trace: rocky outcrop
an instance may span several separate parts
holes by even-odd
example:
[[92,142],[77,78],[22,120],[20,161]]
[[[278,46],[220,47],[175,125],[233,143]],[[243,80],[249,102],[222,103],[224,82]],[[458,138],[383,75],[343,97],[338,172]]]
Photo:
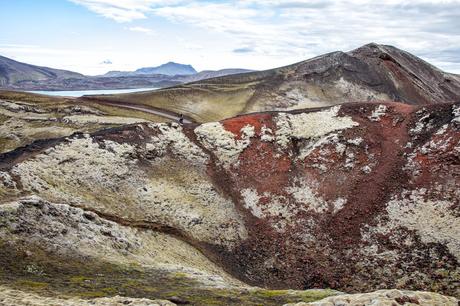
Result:
[[[125,225],[136,225],[154,231],[170,234],[200,250],[216,264],[246,283],[275,288],[332,288],[348,292],[363,292],[386,288],[399,288],[434,291],[458,297],[460,267],[459,200],[460,104],[444,104],[421,107],[386,102],[348,104],[321,109],[253,114],[201,125],[153,124],[143,123],[60,139],[50,144],[42,143],[26,150],[14,151],[0,157],[0,193],[6,198],[15,198],[28,194],[35,194],[48,201],[67,204]],[[35,239],[33,234],[23,239]]]
[[167,234],[158,233],[144,224],[114,219],[110,220],[102,217],[94,212],[62,204],[50,203],[36,196],[31,196],[0,205],[0,241],[12,248],[18,248],[29,249],[29,256],[34,257],[34,250],[31,246],[37,246],[56,257],[70,258],[83,260],[88,258],[99,259],[119,265],[135,265],[175,272],[185,273],[192,276],[206,286],[241,286],[242,284],[226,274],[223,270],[212,263],[198,251],[186,243],[175,237]]
[[423,305],[428,306],[435,305],[456,306],[459,302],[456,298],[444,296],[434,293],[428,292],[424,292],[392,290],[378,290],[380,291],[362,294],[347,294],[323,299],[315,302],[307,303],[303,302],[294,304],[287,304],[284,306],[328,306],[341,305],[345,306],[352,305],[412,305]]

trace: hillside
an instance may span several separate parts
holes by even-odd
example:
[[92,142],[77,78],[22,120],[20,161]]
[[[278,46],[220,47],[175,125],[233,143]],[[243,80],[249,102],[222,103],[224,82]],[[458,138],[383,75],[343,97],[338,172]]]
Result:
[[349,52],[334,52],[292,65],[271,70],[226,76],[163,89],[152,92],[135,93],[102,97],[109,100],[149,105],[188,115],[200,122],[219,120],[240,114],[262,111],[294,109],[325,106],[354,101],[393,101],[419,105],[460,101],[460,76],[444,72],[411,54],[394,47],[374,44],[369,44]]
[[4,87],[10,84],[19,84],[23,81],[38,82],[53,80],[57,80],[77,78],[83,78],[84,76],[78,73],[69,71],[37,66],[18,62],[0,55],[0,87]]
[[194,82],[206,79],[220,77],[230,75],[245,73],[253,72],[253,70],[244,69],[230,68],[231,69],[211,70],[207,70],[201,71],[195,74],[181,77],[182,76],[177,76],[177,79],[181,81],[183,83],[187,83]]
[[[166,299],[196,305],[281,305],[288,302],[312,301],[340,293],[332,290],[302,291],[269,290],[250,286],[274,289],[329,288],[351,293],[390,288],[431,291],[459,297],[460,249],[459,189],[460,103],[446,103],[423,106],[387,102],[383,103],[352,103],[317,109],[252,114],[199,125],[144,122],[38,142],[0,154],[0,245],[0,282],[21,290],[33,290],[38,294],[85,297],[122,296]],[[378,297],[395,301],[419,301],[430,298],[430,294],[394,290],[346,298],[371,300]],[[459,300],[432,296],[447,305],[456,305]],[[339,296],[328,301],[339,301],[345,297]]]

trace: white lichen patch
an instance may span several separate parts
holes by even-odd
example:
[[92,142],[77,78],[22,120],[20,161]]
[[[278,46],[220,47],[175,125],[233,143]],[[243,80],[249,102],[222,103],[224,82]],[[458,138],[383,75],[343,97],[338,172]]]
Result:
[[344,154],[346,150],[347,146],[345,144],[338,142],[335,147],[336,151],[340,156]]
[[[452,147],[455,152],[455,138],[449,133],[445,133],[444,127],[441,127],[440,131],[434,134],[432,138],[422,145],[417,147],[410,153],[406,155],[407,161],[403,168],[403,170],[410,172],[413,177],[418,176],[421,171],[421,164],[416,158],[421,155],[426,155],[435,156],[440,153],[449,152]],[[407,144],[405,148],[408,148]]]
[[417,161],[416,156],[417,158],[417,153],[412,152],[406,156],[407,161],[405,165],[403,166],[403,170],[411,173],[412,177],[415,177],[419,175],[421,171],[421,166],[419,162]]
[[454,213],[454,203],[442,200],[434,200],[427,197],[425,188],[411,191],[403,191],[400,196],[395,196],[387,205],[386,210],[388,214],[389,221],[380,225],[381,231],[386,232],[402,227],[415,232],[420,236],[422,242],[427,243],[440,243],[446,245],[452,255],[460,259],[460,217]]
[[352,139],[348,139],[347,142],[349,144],[356,145],[354,146],[358,146],[365,140],[361,137],[357,137],[359,138]]
[[[335,133],[334,134],[330,134],[324,137],[318,138],[313,139],[305,143],[305,145],[301,146],[299,150],[299,154],[297,159],[302,160],[309,156],[313,152],[317,150],[315,149],[321,148],[325,146],[335,144],[337,151],[340,156],[344,152],[339,152],[342,148],[342,146],[346,148],[346,146],[340,143],[339,135]],[[331,152],[327,152],[324,150],[320,150],[320,155],[326,154]]]
[[[241,192],[244,202],[243,201],[245,208],[249,209],[253,215],[259,218],[278,216],[290,220],[294,215],[298,213],[298,210],[293,207],[290,207],[288,200],[283,196],[273,194],[269,192],[265,192],[261,195],[254,189],[243,189]],[[269,201],[260,206],[259,200],[263,197],[269,199]]]
[[388,95],[383,93],[378,92],[367,87],[362,86],[354,82],[347,81],[344,77],[340,77],[338,80],[333,83],[334,88],[328,90],[335,95],[339,99],[343,101],[384,101],[389,99]]
[[275,138],[273,134],[273,133],[272,129],[269,128],[264,125],[261,127],[260,138],[261,140],[267,142],[272,142]]
[[28,111],[21,109],[19,110],[21,111],[15,110],[11,110],[4,108],[0,107],[0,115],[2,115],[13,118],[19,118],[24,120],[35,121],[48,121],[50,120],[55,121],[56,119],[52,114],[40,113]]
[[[284,196],[266,192],[260,194],[254,189],[247,188],[240,191],[243,199],[243,206],[250,211],[252,215],[260,219],[265,218],[276,218],[270,222],[272,222],[274,228],[278,231],[283,231],[287,225],[291,223],[296,215],[301,211],[305,211],[305,209],[294,203]],[[263,204],[259,201],[264,198]]]
[[296,179],[294,183],[290,186],[285,189],[288,194],[292,195],[296,202],[302,205],[294,205],[298,210],[311,211],[317,213],[323,213],[329,211],[335,213],[342,209],[347,202],[347,199],[339,197],[332,201],[327,201],[314,190],[315,189],[314,184],[309,184],[306,180],[302,179]]
[[333,213],[335,213],[339,211],[344,207],[347,202],[347,199],[340,197],[334,201],[332,202],[333,206]]
[[440,135],[444,134],[447,130],[449,125],[447,124],[444,125],[439,129],[438,130],[435,134],[436,135]]
[[416,112],[416,115],[421,116],[417,121],[412,129],[409,130],[409,134],[412,136],[416,136],[419,134],[421,134],[430,130],[433,128],[433,119],[430,119],[431,114],[424,108],[423,108]]
[[344,167],[348,169],[353,169],[355,165],[355,154],[352,152],[347,152],[346,157],[345,163]]
[[382,117],[386,115],[387,107],[386,105],[380,104],[374,109],[372,113],[368,118],[370,120],[376,122],[380,121]]
[[254,126],[248,125],[244,126],[241,130],[241,139],[236,140],[236,135],[231,132],[226,130],[220,122],[212,122],[210,123],[206,123],[201,125],[195,129],[195,133],[199,141],[208,149],[213,151],[221,164],[225,167],[228,168],[233,165],[237,164],[238,158],[241,152],[250,145],[250,138],[255,136]]
[[263,213],[260,207],[259,206],[259,201],[261,197],[258,194],[257,190],[253,189],[244,189],[240,191],[243,198],[243,202],[244,206],[246,209],[250,210],[253,215],[258,218],[262,218],[263,217]]
[[452,122],[455,122],[460,123],[460,105],[454,105],[452,108],[452,114],[454,115],[454,119],[453,117]]
[[390,289],[392,290],[379,290],[374,292],[351,294],[342,294],[335,296],[325,298],[318,301],[306,303],[302,302],[295,304],[286,304],[283,306],[335,306],[370,305],[380,306],[401,305],[400,300],[404,300],[417,301],[417,303],[408,302],[407,305],[420,305],[433,306],[437,305],[452,306],[456,306],[459,301],[453,297],[444,296],[438,293],[419,291],[413,291]]
[[149,153],[152,153],[156,156],[164,156],[169,148],[171,153],[178,156],[183,159],[196,164],[206,164],[209,158],[203,151],[202,149],[195,144],[184,134],[181,126],[175,123],[169,124],[162,123],[158,124],[149,124],[149,127],[155,130],[158,129],[160,133],[152,137],[150,141],[146,143],[146,148]]
[[286,188],[286,191],[293,196],[296,201],[304,206],[301,206],[306,210],[310,210],[318,213],[322,213],[326,211],[329,207],[328,203],[312,189],[306,181],[300,180],[292,186]]
[[204,175],[203,164],[201,168],[180,160],[177,156],[153,158],[151,167],[144,169],[138,166],[137,155],[148,155],[147,150],[143,151],[142,147],[108,141],[100,145],[87,137],[79,139],[72,139],[67,143],[63,143],[15,166],[11,171],[19,177],[24,190],[37,193],[50,200],[86,207],[123,218],[153,222],[176,228],[199,240],[210,243],[216,243],[231,247],[247,235],[245,228],[231,201],[225,198],[216,190],[208,177]]
[[9,173],[1,171],[0,172],[0,184],[7,188],[11,188],[14,189],[16,188],[16,184],[12,178]]
[[276,143],[283,149],[285,149],[292,139],[308,139],[319,138],[325,136],[331,132],[338,131],[353,127],[359,125],[357,122],[353,121],[351,117],[345,116],[337,116],[341,106],[335,106],[325,110],[307,113],[293,114],[283,113],[279,113],[275,118],[277,129],[275,133],[276,135]]

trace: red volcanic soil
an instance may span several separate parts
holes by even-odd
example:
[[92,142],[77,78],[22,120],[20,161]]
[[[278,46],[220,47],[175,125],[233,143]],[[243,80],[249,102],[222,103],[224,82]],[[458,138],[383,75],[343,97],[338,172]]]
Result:
[[[428,289],[437,286],[447,293],[457,294],[454,281],[438,276],[441,270],[456,271],[459,267],[457,258],[441,243],[424,243],[419,234],[409,227],[399,225],[386,231],[368,234],[373,237],[363,237],[363,232],[388,222],[387,207],[389,202],[403,192],[424,189],[424,200],[439,194],[434,187],[440,184],[443,191],[441,199],[452,202],[450,214],[459,214],[458,202],[459,174],[459,122],[455,122],[452,104],[422,107],[388,102],[383,115],[376,121],[370,119],[378,104],[342,104],[339,115],[350,117],[360,125],[337,133],[337,140],[314,147],[305,158],[299,159],[300,152],[319,139],[291,139],[287,149],[280,150],[276,142],[267,142],[258,137],[251,138],[251,143],[239,156],[238,165],[228,170],[212,171],[219,176],[226,176],[226,184],[244,216],[251,236],[228,256],[233,257],[231,266],[226,267],[250,283],[278,288],[298,288],[329,287],[342,290],[357,291],[399,286],[420,289]],[[248,115],[225,120],[222,125],[239,138],[241,128],[248,124],[254,126],[257,134],[263,125],[276,131],[276,113]],[[250,190],[258,195],[257,207],[262,211],[277,208],[279,212],[257,216],[245,205],[244,190]],[[440,137],[446,141],[440,154],[418,152],[421,147],[432,141],[438,142]],[[291,189],[295,186],[302,192],[308,186],[315,198],[299,200]],[[412,153],[419,169],[417,173],[408,166]],[[326,206],[322,211],[315,211],[309,207],[316,201]],[[337,209],[333,207],[337,198],[347,202]],[[445,124],[449,125],[443,135],[436,135]],[[346,163],[351,156],[353,161],[351,166]],[[406,244],[400,241],[404,239],[414,241]],[[336,150],[338,146],[345,147],[343,152]],[[391,252],[392,256],[380,255]],[[416,278],[417,272],[424,276]],[[402,282],[403,276],[410,279]]]

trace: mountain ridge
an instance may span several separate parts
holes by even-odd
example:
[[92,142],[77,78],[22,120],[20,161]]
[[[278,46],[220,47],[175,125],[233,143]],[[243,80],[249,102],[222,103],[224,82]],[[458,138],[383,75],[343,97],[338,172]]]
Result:
[[152,92],[146,92],[104,96],[104,99],[122,102],[143,104],[168,109],[175,112],[187,114],[199,122],[214,121],[241,114],[264,111],[309,108],[358,101],[393,101],[420,105],[460,101],[460,76],[445,72],[409,53],[394,47],[372,43],[347,52],[339,51],[329,53],[283,67],[262,71],[212,78],[162,89]]
[[64,70],[38,66],[20,62],[4,57],[0,56],[0,88],[15,90],[76,90],[101,89],[152,88],[165,87],[200,80],[207,78],[248,72],[253,70],[228,68],[215,71],[210,70],[198,72],[190,65],[178,64],[173,62],[169,62],[156,67],[148,67],[140,68],[135,71],[110,71],[104,75],[94,76],[88,76],[75,72]]
[[128,76],[145,75],[149,75],[158,74],[171,76],[182,75],[188,75],[197,74],[197,71],[191,65],[185,64],[180,64],[171,61],[154,67],[144,67],[137,69],[133,71],[110,71],[101,76],[109,77]]
[[12,82],[19,82],[27,80],[44,81],[52,79],[77,78],[83,78],[84,76],[82,74],[66,70],[52,68],[41,66],[32,65],[20,62],[0,55],[0,86],[4,86]]

